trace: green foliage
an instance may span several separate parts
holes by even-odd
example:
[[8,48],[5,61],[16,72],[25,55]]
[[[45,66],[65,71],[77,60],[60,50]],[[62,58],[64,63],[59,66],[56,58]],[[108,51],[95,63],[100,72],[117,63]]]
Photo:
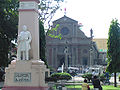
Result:
[[57,79],[54,77],[46,77],[45,80],[47,82],[57,82]]
[[18,16],[18,10],[17,12],[18,6],[18,0],[0,0],[0,45],[1,43],[0,48],[0,66],[5,66],[3,67],[7,66],[8,62],[8,53],[10,48],[11,40],[13,40],[17,38],[17,32]]
[[120,72],[120,29],[119,25],[118,20],[114,19],[116,20],[113,19],[110,26],[109,31],[109,35],[107,43],[108,50],[107,53],[108,62],[107,69],[105,69],[111,73],[116,72]]
[[39,38],[40,42],[39,40],[40,48],[40,59],[45,62],[46,66],[47,65],[45,53],[46,45],[45,33],[44,29],[43,22],[39,20],[39,34],[40,38],[39,36],[40,40]]
[[43,22],[48,24],[48,26],[50,26],[50,22],[56,12],[60,7],[60,5],[61,5],[63,1],[61,0],[40,0],[39,8],[40,10],[39,9],[40,13],[39,12],[40,16],[39,14],[40,20],[44,21]]
[[[112,85],[102,85],[103,90],[120,90],[120,85],[119,87],[115,87]],[[70,88],[75,88],[77,90],[82,90],[82,85],[65,85],[65,87]],[[90,86],[90,90],[94,90],[94,89],[93,85],[88,85]]]
[[55,82],[59,80],[68,80],[72,79],[72,76],[68,73],[55,73],[51,75],[51,77],[46,78],[46,81],[55,81]]
[[47,35],[53,38],[57,38],[61,39],[62,34],[61,36],[61,34],[57,35],[48,34],[50,35]]
[[0,45],[1,43],[0,48],[0,66],[4,66],[3,67],[7,66],[8,62],[7,64],[8,60],[8,54],[9,50],[8,46],[9,44],[7,39],[6,38],[2,38],[0,35]]
[[60,10],[60,7],[63,2],[63,0],[40,0],[39,9],[40,13],[39,14],[39,18],[44,24],[44,25],[48,26],[47,27],[46,31],[47,29],[47,35],[53,38],[57,38],[61,39],[61,34],[57,35],[54,35],[50,33],[52,31],[56,31],[59,26],[60,25],[56,25],[56,27],[51,29],[50,31],[51,26],[50,23],[54,15],[59,8]]
[[82,77],[88,79],[89,83],[92,78],[92,74],[88,73],[84,73],[86,74],[82,75]]
[[71,75],[68,73],[64,73],[66,72],[62,73],[55,73],[50,76],[53,77],[54,77],[58,80],[68,80],[72,79]]
[[120,82],[120,75],[118,77]]
[[51,31],[57,31],[58,27],[59,29],[59,24],[57,24],[56,27],[51,29]]
[[62,38],[62,36],[60,32],[58,35],[54,35],[50,33],[55,31],[56,33],[59,27],[59,24],[57,24],[54,29],[53,27],[52,29],[47,31],[47,35],[53,38],[63,39]]
[[100,81],[104,82],[106,79],[105,75],[103,74],[101,74],[100,77]]

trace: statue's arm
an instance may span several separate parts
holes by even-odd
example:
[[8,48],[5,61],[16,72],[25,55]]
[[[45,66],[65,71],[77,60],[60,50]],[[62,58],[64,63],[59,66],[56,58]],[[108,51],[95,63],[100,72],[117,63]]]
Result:
[[32,39],[31,34],[29,31],[28,38],[29,36],[28,42],[30,43]]

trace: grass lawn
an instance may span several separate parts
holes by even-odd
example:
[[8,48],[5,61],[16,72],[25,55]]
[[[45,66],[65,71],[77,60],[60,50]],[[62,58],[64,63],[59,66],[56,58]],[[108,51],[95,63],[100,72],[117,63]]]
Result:
[[[115,87],[111,85],[105,85],[107,86],[102,86],[103,88],[103,90],[120,90],[120,86],[116,87]],[[81,86],[79,85],[74,85],[76,86],[72,85],[65,86],[68,88],[81,88]],[[90,89],[93,89],[93,86],[90,86]]]
[[[103,90],[120,90],[120,86],[116,87],[115,87],[111,85],[105,85],[107,86],[102,86],[103,88]],[[70,88],[76,88],[76,89],[77,90],[77,88],[79,88],[78,90],[81,90],[81,86],[79,85],[74,85],[76,86],[72,85],[68,85],[65,87]],[[90,86],[90,89],[93,90],[93,86]],[[0,88],[0,90],[1,90],[1,89]]]

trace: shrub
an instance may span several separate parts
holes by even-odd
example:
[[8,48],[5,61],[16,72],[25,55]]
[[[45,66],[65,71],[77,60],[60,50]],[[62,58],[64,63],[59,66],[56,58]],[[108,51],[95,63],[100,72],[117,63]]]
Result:
[[50,76],[52,77],[48,77],[45,79],[47,82],[51,81],[55,81],[55,82],[59,80],[68,80],[72,79],[72,76],[68,73],[55,73]]
[[57,82],[57,79],[53,77],[46,77],[45,80],[47,82]]
[[91,78],[92,80],[92,75],[93,74],[87,73],[81,76],[84,78],[86,78],[90,83]]
[[53,77],[54,77],[58,80],[68,80],[72,79],[71,75],[68,73],[55,73],[50,76]]
[[118,77],[120,82],[120,75]]
[[106,79],[105,75],[103,74],[101,74],[100,77],[100,81],[104,82]]

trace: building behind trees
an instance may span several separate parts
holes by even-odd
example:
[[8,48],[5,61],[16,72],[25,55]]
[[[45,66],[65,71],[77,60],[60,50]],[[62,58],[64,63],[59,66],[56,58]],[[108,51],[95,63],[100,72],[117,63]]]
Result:
[[[53,23],[53,27],[58,24],[59,24],[58,30],[56,31],[52,31],[51,34],[56,35],[58,35],[60,33],[62,34],[62,38],[61,40],[57,38],[52,38],[48,36],[46,36],[46,56],[49,67],[50,66],[56,69],[62,65],[63,63],[66,64],[68,65],[66,66],[72,66],[76,67],[85,66],[91,66],[99,64],[98,62],[99,58],[99,52],[95,42],[92,41],[92,37],[87,37],[84,33],[80,28],[78,22],[78,21],[72,19],[66,16],[64,16],[59,19],[54,21]],[[66,47],[68,48],[67,58],[67,60],[65,56],[65,52],[64,52]]]

